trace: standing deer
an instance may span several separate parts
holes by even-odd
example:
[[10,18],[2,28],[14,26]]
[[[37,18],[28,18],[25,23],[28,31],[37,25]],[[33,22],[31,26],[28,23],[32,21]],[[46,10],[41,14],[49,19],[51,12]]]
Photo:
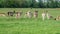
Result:
[[10,10],[8,13],[7,11],[8,16],[13,16],[15,12],[16,11],[11,12]]
[[15,12],[16,14],[16,18],[20,18],[22,14],[22,12]]
[[48,12],[47,10],[46,13],[47,19],[49,19],[53,18]]
[[45,20],[46,16],[46,14],[43,10],[42,16],[42,20]]
[[26,14],[26,15],[28,18],[32,18],[32,14],[29,10]]
[[35,17],[33,18],[37,18],[38,16],[38,11],[35,11],[33,16]]

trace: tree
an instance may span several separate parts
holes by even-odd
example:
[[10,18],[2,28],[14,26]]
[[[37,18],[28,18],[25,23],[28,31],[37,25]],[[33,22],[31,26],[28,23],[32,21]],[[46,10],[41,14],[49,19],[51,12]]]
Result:
[[58,0],[43,0],[45,1],[41,0],[37,0],[40,2],[38,2],[35,0],[0,0],[0,8],[60,8],[60,1]]
[[44,8],[44,5],[42,0],[38,0],[39,2],[39,6],[40,8]]

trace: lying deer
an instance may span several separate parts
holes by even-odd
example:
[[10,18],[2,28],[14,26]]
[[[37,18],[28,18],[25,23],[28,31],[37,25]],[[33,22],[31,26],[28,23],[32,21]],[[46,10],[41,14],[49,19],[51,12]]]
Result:
[[4,13],[0,13],[0,16],[6,16],[6,14]]
[[56,20],[60,20],[60,16],[58,16],[54,19]]

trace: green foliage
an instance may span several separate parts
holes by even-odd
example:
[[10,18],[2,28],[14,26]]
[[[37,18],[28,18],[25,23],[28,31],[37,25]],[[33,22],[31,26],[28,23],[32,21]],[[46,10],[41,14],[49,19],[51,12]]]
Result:
[[30,7],[35,8],[60,8],[60,1],[58,0],[53,1],[55,0],[45,0],[48,2],[46,2],[42,0],[37,0],[40,2],[38,2],[34,0],[0,0],[0,8],[32,8]]

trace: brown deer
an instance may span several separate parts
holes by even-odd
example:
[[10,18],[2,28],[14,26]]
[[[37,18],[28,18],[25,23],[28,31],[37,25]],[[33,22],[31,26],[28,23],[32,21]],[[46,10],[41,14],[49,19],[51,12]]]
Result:
[[15,12],[16,16],[16,18],[20,18],[22,14],[22,12]]
[[37,18],[38,16],[38,11],[35,11],[33,16],[35,17],[33,18]]
[[32,18],[32,14],[29,10],[26,14],[26,15],[28,18]]

